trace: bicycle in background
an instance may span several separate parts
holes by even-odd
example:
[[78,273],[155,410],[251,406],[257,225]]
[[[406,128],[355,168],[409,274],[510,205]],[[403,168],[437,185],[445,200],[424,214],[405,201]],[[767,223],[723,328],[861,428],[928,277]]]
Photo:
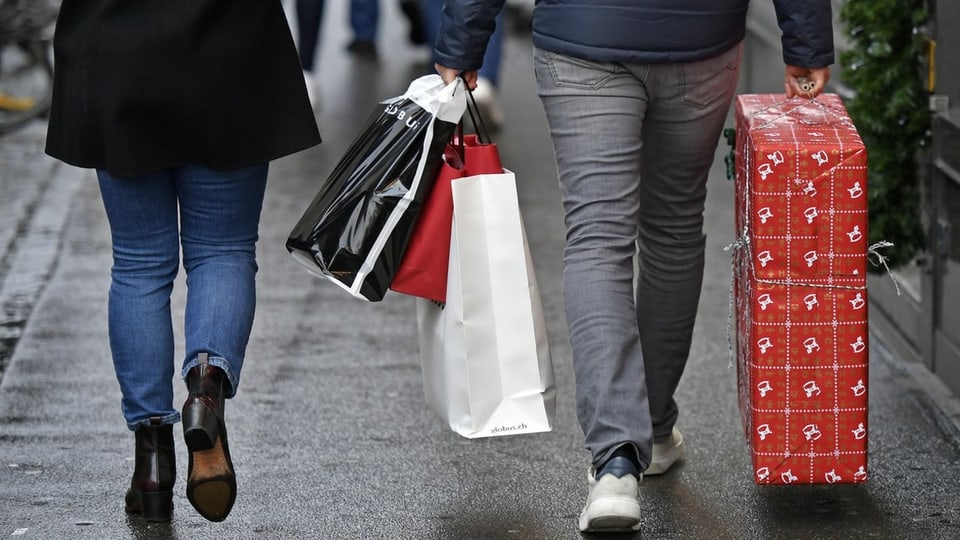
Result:
[[59,8],[59,1],[49,0],[0,0],[0,135],[46,114],[50,107],[53,77],[52,41],[55,23]]

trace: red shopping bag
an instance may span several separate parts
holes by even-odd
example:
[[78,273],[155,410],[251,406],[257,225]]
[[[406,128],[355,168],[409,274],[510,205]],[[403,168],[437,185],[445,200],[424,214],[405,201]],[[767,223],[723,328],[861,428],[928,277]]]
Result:
[[457,179],[482,174],[501,174],[503,170],[496,143],[482,143],[476,134],[469,134],[448,144],[444,153],[444,163],[420,214],[402,260],[390,286],[392,291],[445,303],[453,212],[453,202],[451,182]]

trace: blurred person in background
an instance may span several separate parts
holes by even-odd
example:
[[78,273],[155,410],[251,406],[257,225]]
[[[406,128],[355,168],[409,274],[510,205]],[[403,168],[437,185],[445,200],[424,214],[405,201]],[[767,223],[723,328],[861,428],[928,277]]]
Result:
[[[380,9],[379,0],[350,0],[350,26],[353,32],[353,38],[347,46],[347,50],[362,57],[375,58],[377,54],[376,41],[379,27]],[[419,45],[424,43],[425,38],[421,5],[421,0],[401,0],[399,6],[410,26],[408,37],[412,44]]]
[[[315,108],[318,102],[319,82],[316,75],[316,62],[320,41],[320,34],[325,6],[325,0],[295,0],[297,39],[297,47],[305,81],[311,103]],[[362,58],[373,59],[377,57],[376,41],[378,32],[380,9],[379,0],[349,0],[349,23],[353,37],[346,47],[348,51]],[[421,14],[420,0],[401,0],[399,7],[410,23],[409,40],[416,45],[424,44],[424,35],[423,18]]]
[[[56,70],[45,152],[71,165],[95,169],[111,233],[113,260],[108,298],[108,334],[125,424],[134,435],[134,469],[125,497],[125,510],[148,521],[169,521],[172,516],[172,491],[176,478],[173,425],[182,419],[184,438],[189,456],[185,494],[196,510],[209,521],[225,520],[236,500],[237,484],[227,439],[225,401],[236,396],[255,311],[256,244],[269,162],[321,142],[281,2],[237,2],[230,0],[129,1],[125,0],[62,0],[54,44]],[[170,297],[180,266],[181,249],[186,277],[185,354],[179,371],[189,394],[180,411],[174,407],[175,349]]]
[[[581,532],[638,531],[643,511],[638,500],[640,478],[667,472],[683,455],[683,438],[676,426],[679,412],[674,395],[688,359],[704,271],[705,237],[703,227],[708,174],[736,88],[746,27],[747,0],[538,0],[533,11],[532,32],[536,80],[554,148],[566,225],[563,282],[565,311],[573,355],[578,417],[592,461],[587,472],[588,494],[578,522]],[[824,90],[834,58],[831,0],[773,0],[781,30],[785,96],[815,97]],[[504,0],[446,0],[435,49],[436,69],[447,83],[461,75],[474,88]],[[801,90],[802,77],[813,83],[813,90]],[[640,272],[635,276],[634,257]]]
[[306,88],[311,105],[315,108],[318,104],[318,81],[315,70],[318,53],[325,0],[296,0],[295,5],[297,36],[297,48]]

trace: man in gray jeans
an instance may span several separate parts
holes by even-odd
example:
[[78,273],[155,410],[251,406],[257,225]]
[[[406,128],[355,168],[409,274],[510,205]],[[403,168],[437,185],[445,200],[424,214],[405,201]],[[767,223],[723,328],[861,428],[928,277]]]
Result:
[[[688,358],[703,276],[705,241],[703,223],[707,177],[736,88],[749,0],[539,0],[533,12],[533,39],[537,82],[555,151],[566,226],[563,284],[566,314],[573,353],[578,416],[593,463],[588,470],[588,498],[579,519],[580,530],[590,532],[639,530],[641,517],[637,486],[643,475],[664,474],[682,455],[683,439],[676,425],[679,411],[673,397]],[[786,96],[816,97],[824,90],[834,58],[830,0],[774,0],[782,34]],[[486,44],[504,0],[447,0],[435,52],[436,69],[447,83],[462,74],[473,88]],[[634,291],[634,255],[639,254],[639,274]],[[809,79],[814,89],[801,90],[800,78]]]

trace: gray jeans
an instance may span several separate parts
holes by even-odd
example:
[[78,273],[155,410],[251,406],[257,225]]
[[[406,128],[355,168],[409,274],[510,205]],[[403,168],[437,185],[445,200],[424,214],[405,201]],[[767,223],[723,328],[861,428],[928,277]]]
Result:
[[[573,353],[578,417],[595,465],[603,461],[617,448],[628,442],[636,446],[643,469],[650,463],[652,442],[669,436],[679,413],[673,397],[688,358],[702,282],[705,244],[703,220],[708,174],[736,88],[742,45],[706,61],[677,64],[625,64],[588,61],[539,49],[535,50],[536,77],[557,161],[566,228],[563,281],[565,310]],[[636,254],[639,273],[635,276],[634,258]]]

